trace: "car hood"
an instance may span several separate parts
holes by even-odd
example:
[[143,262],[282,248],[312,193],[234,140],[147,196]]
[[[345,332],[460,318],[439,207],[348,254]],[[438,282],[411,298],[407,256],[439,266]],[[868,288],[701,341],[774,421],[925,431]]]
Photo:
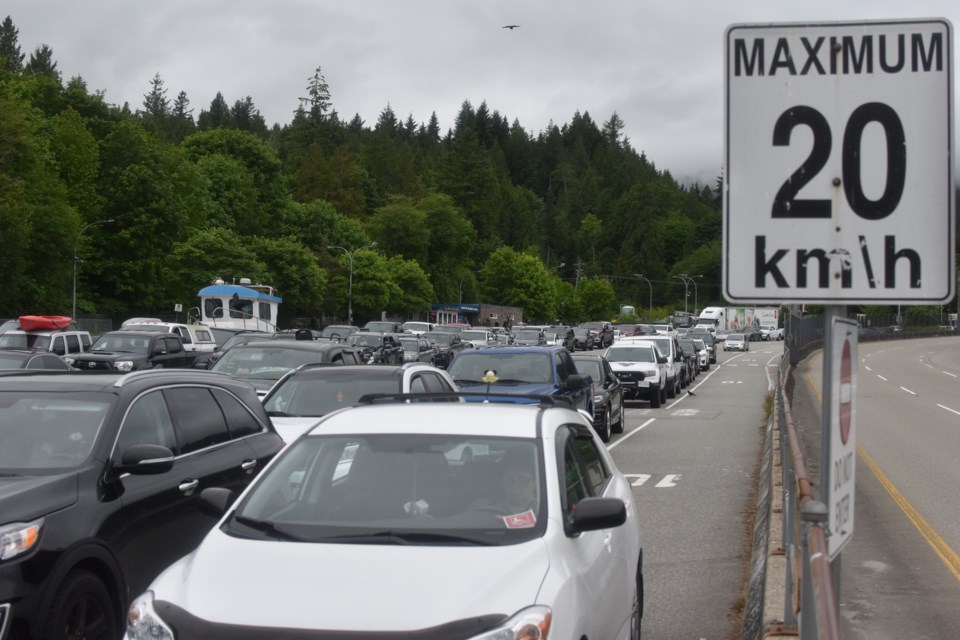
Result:
[[144,359],[146,354],[125,352],[100,351],[95,353],[91,352],[85,352],[72,356],[76,362],[106,362],[121,359]]
[[65,508],[75,503],[78,497],[78,473],[72,470],[70,472],[51,476],[9,477],[0,477],[0,524],[15,522],[29,521]]
[[509,615],[535,602],[550,563],[542,538],[515,545],[486,547],[304,543],[238,539],[214,528],[198,549],[173,565],[158,578],[152,587],[157,599],[170,602],[209,622],[243,625],[308,629],[385,631],[418,630],[461,619],[493,614]]

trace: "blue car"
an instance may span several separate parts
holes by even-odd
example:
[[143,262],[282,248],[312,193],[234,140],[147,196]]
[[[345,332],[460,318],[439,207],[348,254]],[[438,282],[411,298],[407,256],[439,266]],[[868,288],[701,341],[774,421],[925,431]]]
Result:
[[488,392],[499,396],[533,394],[564,397],[569,399],[576,408],[593,414],[593,401],[589,382],[579,374],[570,353],[563,346],[541,346],[523,347],[512,346],[508,347],[492,347],[465,351],[458,354],[447,369],[462,392]]

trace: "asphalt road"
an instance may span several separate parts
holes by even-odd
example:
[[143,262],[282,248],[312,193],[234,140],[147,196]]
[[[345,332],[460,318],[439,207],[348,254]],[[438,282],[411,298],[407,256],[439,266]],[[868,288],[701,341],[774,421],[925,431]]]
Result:
[[[855,489],[854,534],[840,556],[840,596],[841,636],[846,639],[944,639],[960,637],[960,501],[957,497],[960,472],[955,460],[960,447],[960,341],[953,337],[860,343],[856,386],[856,433],[858,448]],[[801,415],[798,426],[808,460],[816,462],[819,455],[822,355],[818,353],[801,363],[794,401],[795,415]]]
[[740,599],[744,581],[744,563],[749,560],[742,510],[752,510],[751,495],[754,471],[759,462],[765,424],[764,397],[773,384],[784,343],[754,343],[748,353],[718,351],[718,363],[699,376],[690,389],[657,410],[640,401],[629,403],[625,433],[614,436],[608,446],[620,470],[632,478],[635,499],[641,516],[646,598],[642,630],[644,639],[723,640],[740,624],[729,615]]

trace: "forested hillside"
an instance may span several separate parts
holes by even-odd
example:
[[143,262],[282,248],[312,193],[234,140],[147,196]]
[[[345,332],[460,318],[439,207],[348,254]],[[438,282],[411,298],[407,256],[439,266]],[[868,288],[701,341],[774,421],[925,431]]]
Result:
[[587,113],[573,113],[568,123],[520,123],[483,102],[464,101],[455,122],[441,124],[433,113],[424,122],[383,105],[376,123],[341,115],[319,66],[304,82],[304,98],[290,106],[290,122],[267,125],[250,96],[217,98],[197,111],[183,92],[173,97],[160,76],[145,79],[142,105],[112,105],[80,77],[61,79],[53,50],[45,45],[23,54],[15,25],[8,16],[0,29],[0,269],[7,289],[0,299],[0,318],[25,313],[65,313],[71,309],[73,273],[77,269],[77,313],[102,313],[116,317],[172,311],[175,302],[194,307],[198,290],[214,279],[247,277],[275,285],[284,299],[284,316],[345,317],[349,265],[353,265],[353,306],[356,319],[426,310],[434,302],[480,302],[523,306],[527,320],[613,318],[621,305],[684,309],[684,283],[676,274],[696,275],[698,306],[720,301],[721,204],[713,185],[682,185],[637,149],[643,142],[626,139],[618,113],[605,114],[601,122]]

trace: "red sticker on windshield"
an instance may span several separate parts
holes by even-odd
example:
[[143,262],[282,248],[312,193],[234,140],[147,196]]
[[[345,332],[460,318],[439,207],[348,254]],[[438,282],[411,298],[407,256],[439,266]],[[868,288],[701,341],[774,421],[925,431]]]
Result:
[[527,511],[519,514],[502,516],[497,517],[503,521],[507,528],[529,528],[535,526],[536,522],[534,513],[531,509]]

